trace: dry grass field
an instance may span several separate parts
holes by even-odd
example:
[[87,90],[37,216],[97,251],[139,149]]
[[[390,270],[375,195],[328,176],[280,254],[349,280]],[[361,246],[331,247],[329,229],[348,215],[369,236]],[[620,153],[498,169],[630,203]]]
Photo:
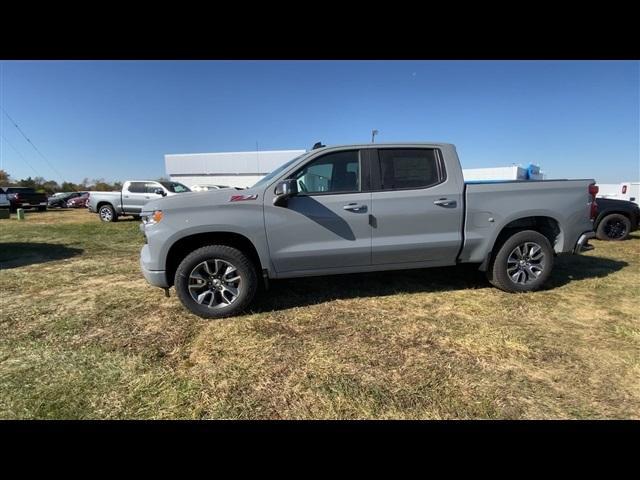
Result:
[[640,234],[625,242],[592,242],[596,249],[583,255],[558,258],[549,289],[531,294],[510,295],[489,287],[482,274],[468,266],[424,270],[273,281],[269,291],[261,292],[252,312],[232,319],[205,321],[188,313],[174,296],[165,299],[163,291],[146,285],[138,269],[138,253],[143,241],[136,221],[103,224],[85,210],[28,212],[26,221],[0,220],[0,418],[188,418],[258,418],[263,419],[358,418],[460,419],[479,418],[640,418]]

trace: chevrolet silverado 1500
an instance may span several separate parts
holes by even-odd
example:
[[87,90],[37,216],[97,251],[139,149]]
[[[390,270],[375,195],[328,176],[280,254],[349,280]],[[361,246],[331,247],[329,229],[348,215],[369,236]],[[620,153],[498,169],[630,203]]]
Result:
[[465,184],[455,146],[444,143],[405,143],[334,146],[314,149],[282,165],[248,189],[236,191],[224,190],[184,194],[151,201],[143,207],[141,228],[146,240],[141,252],[141,269],[149,284],[167,289],[174,285],[184,307],[204,318],[216,318],[237,314],[251,303],[261,278],[266,282],[270,279],[454,265],[458,263],[476,263],[494,286],[511,293],[538,290],[550,276],[555,254],[580,252],[594,235],[592,222],[596,212],[594,179],[568,180],[477,182]]

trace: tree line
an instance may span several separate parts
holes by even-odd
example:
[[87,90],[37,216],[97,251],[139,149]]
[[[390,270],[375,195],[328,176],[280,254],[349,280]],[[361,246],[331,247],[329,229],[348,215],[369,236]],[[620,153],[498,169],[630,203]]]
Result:
[[[33,178],[30,176],[26,178],[18,180],[13,180],[7,171],[0,169],[0,186],[7,186],[26,187],[33,188],[37,191],[50,195],[54,193],[61,192],[88,191],[114,191],[122,189],[122,182],[118,181],[112,183],[106,182],[103,178],[90,180],[86,178],[80,183],[76,183],[65,181],[59,183],[53,180],[47,180],[39,176]],[[161,178],[157,181],[166,181],[166,178]]]

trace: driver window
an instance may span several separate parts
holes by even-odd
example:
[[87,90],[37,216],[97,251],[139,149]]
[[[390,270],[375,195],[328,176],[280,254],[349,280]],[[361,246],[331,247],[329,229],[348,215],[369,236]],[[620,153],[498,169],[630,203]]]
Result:
[[157,189],[162,189],[161,185],[156,183],[146,183],[145,188],[147,194],[154,194]]
[[307,164],[292,177],[298,182],[298,191],[301,193],[311,193],[352,192],[360,191],[360,164],[358,151],[342,151],[325,155]]

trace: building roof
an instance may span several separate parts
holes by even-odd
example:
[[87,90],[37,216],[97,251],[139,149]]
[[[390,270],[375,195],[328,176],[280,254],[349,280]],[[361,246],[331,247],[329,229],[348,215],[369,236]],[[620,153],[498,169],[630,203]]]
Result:
[[165,154],[165,167],[168,175],[191,175],[195,176],[213,173],[222,174],[228,174],[263,175],[270,172],[282,164],[306,152],[306,150],[277,150],[271,151],[224,152],[185,154]]

